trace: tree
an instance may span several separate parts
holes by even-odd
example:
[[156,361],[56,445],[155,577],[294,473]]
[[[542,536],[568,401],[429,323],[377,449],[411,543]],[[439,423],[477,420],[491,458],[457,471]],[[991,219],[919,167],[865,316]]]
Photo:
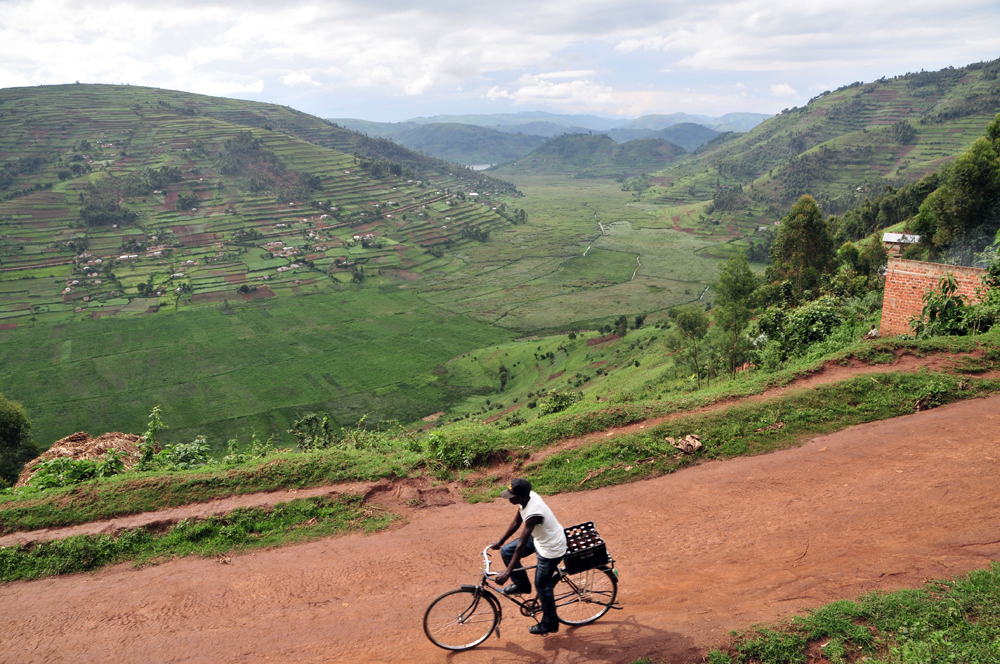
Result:
[[675,320],[676,326],[670,345],[679,350],[684,348],[686,352],[680,359],[686,359],[695,371],[698,389],[700,389],[701,368],[699,353],[699,345],[706,335],[709,325],[709,319],[707,314],[701,307],[693,305],[685,305],[671,309],[670,316]]
[[37,457],[39,452],[31,438],[30,431],[31,425],[21,404],[8,400],[0,393],[0,487],[16,482],[19,474],[25,463]]
[[624,337],[627,335],[628,327],[628,321],[626,316],[622,315],[616,319],[614,326],[614,332],[620,337]]
[[749,304],[751,296],[757,287],[757,278],[750,269],[746,256],[740,251],[728,261],[720,272],[718,282],[713,285],[716,295],[715,321],[722,332],[720,348],[730,374],[735,378],[736,368],[743,362],[750,344],[743,334],[752,316],[752,310]]
[[804,195],[794,204],[789,213],[782,221],[779,227],[777,236],[771,248],[769,257],[772,262],[767,274],[769,281],[779,281],[783,279],[791,279],[795,286],[796,293],[801,294],[803,289],[812,287],[818,282],[820,274],[828,268],[835,256],[834,244],[829,229],[815,200],[810,195]]
[[[1000,200],[1000,158],[995,147],[995,142],[985,137],[979,139],[944,172],[942,185],[923,202],[913,223],[914,231],[921,235],[922,241],[930,241],[936,249],[956,248],[967,258],[988,244],[1000,223],[997,207]],[[992,129],[988,129],[987,136],[991,135]]]

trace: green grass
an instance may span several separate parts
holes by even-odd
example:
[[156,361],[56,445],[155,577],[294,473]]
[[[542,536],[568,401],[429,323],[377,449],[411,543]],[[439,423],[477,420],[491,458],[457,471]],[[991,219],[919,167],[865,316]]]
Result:
[[[187,441],[205,433],[217,448],[233,437],[248,438],[251,427],[265,437],[273,433],[279,442],[292,442],[285,433],[294,419],[312,409],[330,413],[341,425],[351,425],[368,412],[372,421],[392,419],[408,422],[457,403],[473,388],[438,380],[429,370],[472,348],[509,339],[510,334],[426,304],[405,291],[387,292],[349,288],[316,296],[241,303],[235,297],[229,310],[214,306],[138,316],[129,321],[117,317],[63,324],[22,322],[15,330],[0,331],[0,393],[27,406],[35,439],[45,446],[74,431],[142,431],[150,408],[160,404],[170,428],[163,438],[168,442]],[[373,398],[376,389],[387,393],[382,399]]]
[[712,664],[805,664],[810,646],[817,644],[826,660],[834,664],[862,661],[868,664],[913,664],[957,662],[964,664],[992,664],[1000,660],[1000,563],[994,563],[989,570],[977,570],[950,580],[931,581],[921,589],[871,593],[857,600],[835,602],[778,625],[760,625],[734,635],[734,641],[727,652],[712,650],[703,661]]
[[351,532],[373,532],[387,527],[396,516],[366,506],[360,496],[343,495],[334,497],[316,497],[280,503],[271,508],[239,508],[223,516],[183,520],[162,533],[146,528],[126,529],[114,535],[82,535],[54,541],[0,548],[0,582],[36,579],[49,576],[90,571],[112,564],[132,561],[136,566],[172,558],[192,555],[213,556],[304,541]]
[[66,526],[206,501],[222,497],[289,488],[302,488],[353,480],[374,480],[408,475],[420,461],[420,454],[402,449],[387,451],[336,449],[307,453],[284,453],[261,462],[253,462],[233,467],[215,466],[171,473],[126,474],[70,487],[41,492],[0,493],[0,533],[35,530],[41,528]]
[[[911,74],[843,88],[816,98],[803,107],[786,111],[743,134],[729,136],[702,146],[695,155],[657,173],[642,198],[643,203],[678,206],[708,202],[720,187],[742,185],[748,200],[732,209],[711,213],[724,224],[735,223],[746,233],[761,219],[776,220],[803,194],[812,194],[826,213],[842,213],[881,191],[883,186],[915,181],[966,151],[996,114],[996,105],[982,101],[996,94],[997,61],[980,65]],[[915,136],[904,144],[894,137],[890,126],[903,120],[911,124]]]
[[[537,466],[526,467],[522,472],[545,493],[552,493],[588,489],[634,481],[668,472],[699,459],[713,459],[762,454],[793,446],[807,437],[838,431],[849,426],[887,419],[913,413],[917,399],[929,397],[938,405],[1000,392],[1000,380],[965,379],[937,372],[920,372],[915,374],[897,373],[868,374],[806,391],[796,392],[758,404],[737,406],[705,414],[687,415],[647,429],[638,434],[619,436],[608,442],[558,453],[549,457]],[[668,436],[679,438],[692,433],[700,435],[704,448],[693,457],[677,458],[677,451],[663,439]],[[781,429],[768,430],[769,425],[783,424]]]
[[[387,442],[376,448],[355,449],[349,442],[342,448],[304,454],[288,453],[267,461],[230,469],[214,467],[171,474],[124,475],[59,490],[0,494],[0,533],[70,525],[233,495],[289,487],[315,486],[334,482],[410,476],[425,473],[452,479],[471,468],[487,472],[494,461],[517,461],[560,440],[673,413],[679,416],[662,424],[585,447],[563,451],[520,471],[547,493],[595,488],[656,476],[705,459],[761,454],[793,446],[804,438],[914,412],[917,399],[924,399],[924,408],[1000,392],[1000,381],[962,377],[996,368],[995,347],[982,358],[968,358],[955,375],[935,372],[867,374],[845,381],[706,413],[683,412],[750,394],[758,394],[828,360],[803,360],[782,373],[719,381],[711,390],[663,401],[606,404],[583,402],[562,413],[533,419],[526,424],[504,428],[469,421],[438,428],[423,440],[411,436]],[[985,340],[938,338],[925,341],[884,341],[848,348],[833,357],[843,362],[858,355],[882,363],[899,347],[915,354],[943,351],[959,353],[981,348]],[[699,433],[705,448],[694,456],[679,458],[663,437]],[[469,498],[480,499],[497,493],[488,477],[470,487]],[[437,375],[446,375],[446,367],[438,367]],[[783,428],[767,429],[780,421]]]

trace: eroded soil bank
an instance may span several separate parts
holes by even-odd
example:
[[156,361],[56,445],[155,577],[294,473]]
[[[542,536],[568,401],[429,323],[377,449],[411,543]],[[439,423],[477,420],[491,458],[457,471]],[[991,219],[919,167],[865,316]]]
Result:
[[191,557],[139,570],[122,565],[97,573],[0,586],[2,662],[470,662],[628,662],[645,655],[673,664],[687,662],[726,639],[728,630],[793,614],[805,608],[875,590],[918,586],[926,579],[955,576],[1000,558],[1000,505],[994,496],[1000,477],[1000,396],[964,402],[815,438],[801,447],[769,455],[709,463],[650,481],[552,497],[550,503],[564,525],[594,519],[619,563],[623,611],[612,612],[596,624],[541,638],[527,634],[530,621],[508,610],[499,636],[471,652],[450,656],[425,640],[420,623],[424,607],[440,592],[476,579],[478,551],[504,530],[513,509],[503,501],[473,505],[454,502],[412,511],[409,524],[369,536],[349,536],[233,557],[231,564]]

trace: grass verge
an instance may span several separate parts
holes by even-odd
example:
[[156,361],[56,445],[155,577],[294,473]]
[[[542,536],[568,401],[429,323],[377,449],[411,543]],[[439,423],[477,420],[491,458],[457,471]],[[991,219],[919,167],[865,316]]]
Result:
[[[605,442],[556,453],[535,465],[525,467],[522,472],[544,494],[588,489],[634,481],[671,472],[701,460],[761,454],[791,447],[806,437],[830,433],[854,425],[897,417],[915,412],[918,401],[924,410],[957,401],[985,396],[1000,391],[1000,380],[964,378],[938,372],[923,371],[916,373],[891,373],[869,374],[768,400],[705,413],[682,416],[635,434],[622,435]],[[689,456],[682,455],[664,439],[668,436],[680,438],[688,434],[698,434],[704,446],[701,451]]]
[[220,517],[181,521],[162,534],[148,528],[125,529],[116,535],[82,535],[54,541],[0,548],[0,582],[36,579],[49,576],[94,570],[112,564],[131,561],[138,565],[169,558],[192,555],[211,556],[237,551],[282,545],[347,532],[372,532],[387,527],[396,516],[365,505],[361,496],[340,495],[333,497],[315,497],[280,503],[270,509],[240,508]]
[[364,481],[407,475],[422,458],[418,453],[402,450],[383,452],[374,450],[332,449],[318,452],[285,454],[237,466],[163,473],[127,474],[53,490],[8,495],[6,501],[0,499],[0,534],[73,525],[211,500],[216,498],[288,488],[301,488],[354,480]]
[[863,662],[867,664],[904,664],[960,662],[964,664],[994,664],[1000,660],[1000,563],[994,563],[990,570],[977,570],[949,581],[931,581],[922,589],[872,593],[854,601],[841,601],[830,604],[783,624],[754,627],[742,633],[735,633],[733,642],[727,651],[713,650],[701,661],[705,664],[803,664],[808,661],[826,661],[832,664]]
[[[718,387],[667,401],[612,404],[578,404],[568,411],[507,429],[479,424],[457,424],[432,431],[421,445],[411,440],[388,441],[376,449],[340,448],[307,453],[287,453],[258,462],[232,467],[211,466],[202,469],[169,473],[129,474],[50,491],[0,494],[0,534],[78,524],[246,493],[407,476],[423,468],[447,476],[463,469],[487,468],[492,462],[517,460],[564,439],[757,394],[815,371],[828,362],[847,363],[854,359],[889,366],[897,354],[968,353],[958,371],[971,375],[997,369],[1000,355],[992,334],[974,338],[943,337],[927,340],[890,339],[858,345],[819,359],[803,360],[778,373],[741,376],[735,381],[721,381]],[[912,413],[919,398],[925,408],[1000,391],[998,381],[966,378],[942,372],[870,374],[805,392],[703,414],[688,414],[635,435],[618,436],[602,444],[559,453],[523,471],[546,493],[594,488],[671,472],[698,459],[758,454],[790,446],[806,436],[827,433],[848,426]],[[693,457],[676,458],[676,451],[662,439],[690,433],[701,434],[706,449]],[[465,493],[470,501],[495,495],[489,476]]]

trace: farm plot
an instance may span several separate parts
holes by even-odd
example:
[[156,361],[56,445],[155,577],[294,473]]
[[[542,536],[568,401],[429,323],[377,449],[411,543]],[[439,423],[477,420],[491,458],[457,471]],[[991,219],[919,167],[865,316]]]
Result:
[[[371,410],[373,419],[387,414],[408,422],[441,409],[464,392],[462,388],[425,383],[431,369],[461,353],[510,338],[507,333],[427,305],[405,291],[361,289],[328,292],[324,297],[263,299],[240,304],[232,297],[227,308],[216,304],[175,312],[167,309],[151,315],[78,320],[65,325],[23,322],[16,329],[0,331],[0,393],[23,403],[29,410],[36,439],[45,445],[73,430],[142,430],[149,409],[160,404],[171,429],[166,438],[176,442],[209,432],[214,445],[223,447],[226,437],[245,436],[251,427],[284,440],[292,418],[322,404],[344,425],[353,424],[356,406],[375,407],[374,390],[399,395],[387,400],[386,412]],[[158,301],[133,298],[127,310],[143,314]],[[72,343],[71,356],[63,362],[63,343]]]

